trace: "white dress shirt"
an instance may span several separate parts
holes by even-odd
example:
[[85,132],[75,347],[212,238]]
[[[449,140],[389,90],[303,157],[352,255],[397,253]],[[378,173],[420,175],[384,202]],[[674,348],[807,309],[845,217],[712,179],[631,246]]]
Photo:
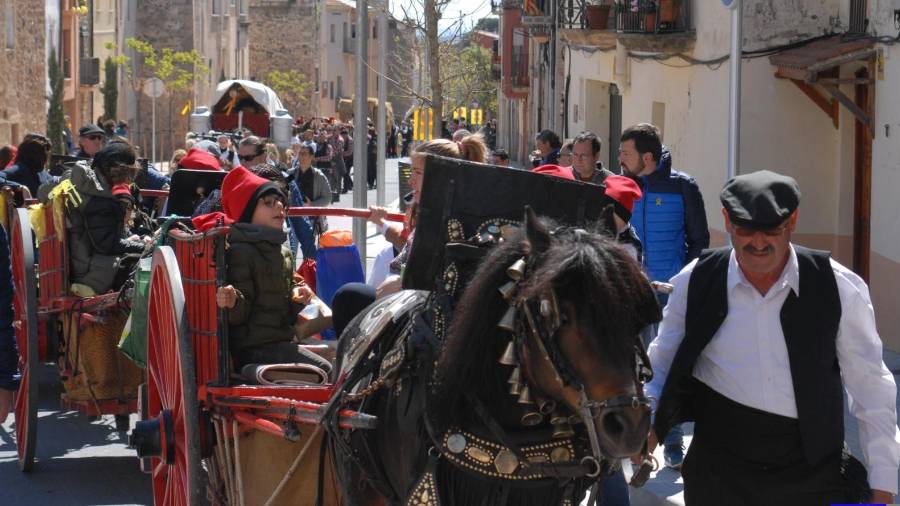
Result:
[[[782,274],[766,295],[762,295],[745,279],[732,250],[727,275],[728,313],[723,323],[698,358],[692,375],[717,392],[738,403],[775,414],[796,418],[797,413],[788,355],[780,320],[780,311],[790,290],[800,295],[798,259],[792,246],[790,257]],[[848,395],[850,412],[859,422],[859,435],[868,470],[870,487],[897,494],[900,463],[900,430],[897,426],[896,401],[896,385],[882,358],[882,343],[876,329],[874,313],[867,285],[860,277],[832,259],[831,264],[836,279],[842,311],[836,342],[836,350],[844,387]],[[654,411],[676,352],[684,336],[688,285],[696,259],[670,280],[675,287],[669,298],[656,339],[651,344],[648,351],[655,377],[644,389],[651,398]]]

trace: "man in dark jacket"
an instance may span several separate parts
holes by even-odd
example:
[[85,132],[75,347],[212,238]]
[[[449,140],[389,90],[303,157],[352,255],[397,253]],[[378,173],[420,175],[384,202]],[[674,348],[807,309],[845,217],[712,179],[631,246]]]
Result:
[[[622,133],[619,154],[619,161],[625,174],[636,180],[641,187],[643,197],[635,203],[631,224],[635,228],[643,247],[643,264],[651,280],[666,282],[709,246],[709,234],[703,199],[696,182],[687,174],[673,170],[671,154],[661,143],[659,130],[651,124],[641,123],[627,129]],[[675,426],[665,440],[665,462],[668,467],[679,469],[683,460],[682,435],[681,426]],[[659,294],[660,304],[665,305],[667,296]],[[652,339],[656,332],[655,327],[646,338]]]
[[592,132],[586,131],[581,133],[573,140],[572,157],[573,161],[572,168],[573,174],[576,180],[589,183],[602,184],[608,176],[613,175],[611,171],[605,169],[599,161],[600,152],[602,147],[600,139]]
[[546,165],[558,165],[560,149],[562,147],[562,143],[559,137],[555,132],[545,129],[538,133],[535,137],[535,150],[532,154],[532,165],[535,167]]
[[106,132],[101,128],[93,124],[89,124],[79,128],[78,150],[75,156],[88,159],[93,158],[96,153],[100,151],[106,138]]

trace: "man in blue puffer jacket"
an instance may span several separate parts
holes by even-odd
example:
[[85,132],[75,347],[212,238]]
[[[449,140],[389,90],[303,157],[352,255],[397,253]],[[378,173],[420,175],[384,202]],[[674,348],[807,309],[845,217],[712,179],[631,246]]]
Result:
[[[651,280],[666,282],[709,246],[709,233],[703,200],[697,184],[690,175],[672,170],[672,157],[667,148],[662,145],[658,128],[650,124],[641,123],[627,129],[622,133],[619,151],[619,161],[624,174],[633,177],[641,187],[643,197],[635,203],[630,223],[634,227],[643,246],[643,264]],[[671,429],[665,441],[665,465],[674,469],[680,469],[683,460],[682,433],[680,425]],[[660,305],[664,305],[667,299],[666,295],[658,294]],[[651,338],[655,337],[655,327],[652,334]]]

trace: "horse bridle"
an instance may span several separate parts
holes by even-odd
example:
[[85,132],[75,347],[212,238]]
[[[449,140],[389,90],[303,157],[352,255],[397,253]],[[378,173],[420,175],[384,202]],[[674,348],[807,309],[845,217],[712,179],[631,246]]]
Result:
[[[539,354],[538,359],[549,365],[553,376],[559,387],[577,389],[579,397],[577,414],[585,425],[593,455],[584,458],[582,464],[595,466],[594,471],[586,474],[590,479],[599,476],[602,461],[608,460],[602,453],[594,420],[603,416],[604,411],[614,408],[650,406],[650,400],[643,395],[643,385],[652,379],[652,369],[642,340],[639,335],[635,336],[635,362],[634,379],[637,393],[617,395],[603,400],[593,400],[588,397],[585,386],[562,351],[555,336],[564,323],[554,288],[549,288],[536,297],[527,298],[517,297],[519,285],[525,280],[529,265],[528,258],[520,258],[507,269],[507,275],[511,280],[498,290],[510,306],[498,326],[512,335],[504,357],[508,355],[511,348],[519,365],[530,340]],[[588,504],[594,505],[599,483],[593,483]],[[501,363],[506,363],[501,357]]]

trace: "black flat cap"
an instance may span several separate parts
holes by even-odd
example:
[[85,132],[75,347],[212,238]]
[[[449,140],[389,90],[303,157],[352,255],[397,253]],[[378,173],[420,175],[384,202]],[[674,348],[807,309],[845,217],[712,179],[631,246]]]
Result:
[[785,221],[798,206],[801,194],[797,183],[793,178],[769,171],[764,170],[737,176],[727,182],[720,195],[720,199],[732,223],[742,227],[756,229],[766,229],[776,227]]
[[88,124],[83,126],[79,130],[79,137],[83,137],[91,135],[100,135],[105,136],[106,134],[104,130],[98,126],[94,124]]

